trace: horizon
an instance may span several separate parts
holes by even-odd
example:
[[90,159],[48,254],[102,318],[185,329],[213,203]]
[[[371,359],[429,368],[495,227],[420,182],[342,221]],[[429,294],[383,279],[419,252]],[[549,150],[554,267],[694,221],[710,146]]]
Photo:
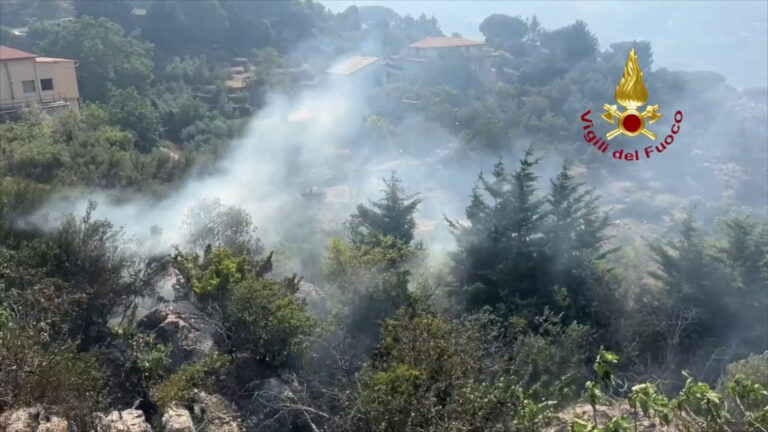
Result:
[[[445,2],[423,1],[325,1],[319,2],[334,12],[341,12],[351,5],[388,7],[402,16],[407,15],[418,17],[422,12],[437,19],[443,33],[447,35],[456,32],[469,39],[485,40],[478,28],[483,19],[494,13],[524,17],[537,16],[545,29],[552,30],[569,24],[579,19],[583,19],[599,40],[601,50],[606,50],[611,43],[632,40],[649,40],[653,48],[655,69],[665,67],[671,70],[692,71],[712,71],[724,76],[729,84],[739,89],[768,87],[768,2],[752,1],[718,1],[696,2],[696,10],[689,10],[693,2],[685,1],[659,2],[655,1],[621,2],[614,1],[584,2],[558,1],[558,7],[533,1],[457,1]],[[724,35],[720,32],[701,32],[702,26],[721,26],[739,28],[739,33]],[[664,11],[663,20],[651,21],[662,3]],[[638,20],[642,20],[643,25],[637,26]],[[746,21],[748,25],[740,27]]]

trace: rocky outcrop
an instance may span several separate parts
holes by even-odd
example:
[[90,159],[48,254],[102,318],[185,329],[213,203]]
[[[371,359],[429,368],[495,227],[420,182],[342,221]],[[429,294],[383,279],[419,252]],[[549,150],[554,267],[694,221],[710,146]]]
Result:
[[169,408],[164,414],[162,418],[162,432],[196,432],[195,429],[190,412],[185,408],[174,405]]
[[200,391],[196,391],[193,406],[193,414],[194,422],[199,432],[242,432],[238,414],[230,403],[218,395],[211,395]]
[[112,411],[109,415],[97,414],[94,415],[95,432],[152,432],[152,428],[146,420],[143,412],[135,409],[129,409],[121,411]]
[[162,305],[152,310],[139,320],[136,327],[141,331],[154,333],[159,342],[172,345],[173,349],[171,356],[171,366],[175,368],[185,363],[201,360],[210,351],[215,349],[217,333],[215,328],[207,318],[190,303],[186,302],[177,302]]
[[68,432],[68,422],[62,418],[51,414],[41,407],[31,407],[12,410],[7,411],[0,416],[0,430],[8,432]]

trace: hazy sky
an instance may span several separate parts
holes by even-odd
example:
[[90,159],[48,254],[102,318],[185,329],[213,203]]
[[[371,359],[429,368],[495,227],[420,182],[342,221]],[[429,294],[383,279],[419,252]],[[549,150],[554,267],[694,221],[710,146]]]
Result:
[[637,39],[651,40],[654,50],[654,67],[687,70],[711,70],[723,74],[731,84],[739,88],[752,87],[764,87],[768,85],[768,2],[763,0],[745,1],[556,1],[320,1],[333,11],[341,11],[351,5],[379,5],[388,7],[401,14],[419,15],[423,12],[437,18],[444,33],[449,34],[456,31],[468,38],[483,39],[478,27],[484,18],[493,13],[501,13],[526,17],[535,14],[545,28],[552,29],[567,25],[578,19],[584,20],[599,39],[603,49],[613,42]]

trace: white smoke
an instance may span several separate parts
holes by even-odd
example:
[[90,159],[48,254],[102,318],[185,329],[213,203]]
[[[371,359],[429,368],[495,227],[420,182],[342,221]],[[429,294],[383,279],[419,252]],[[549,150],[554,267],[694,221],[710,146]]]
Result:
[[[423,202],[417,216],[419,228],[417,234],[430,247],[443,251],[453,244],[442,216],[461,217],[474,178],[483,166],[487,169],[495,158],[488,154],[485,162],[446,162],[446,149],[457,149],[459,144],[438,126],[413,117],[391,127],[416,131],[408,140],[394,143],[374,135],[366,125],[372,87],[366,82],[345,79],[308,88],[297,95],[273,94],[259,113],[252,119],[241,137],[232,142],[229,152],[216,165],[212,175],[190,179],[166,198],[156,199],[142,194],[128,199],[105,191],[69,191],[55,197],[25,222],[44,229],[54,229],[64,214],[82,214],[90,200],[98,202],[94,217],[107,219],[137,241],[145,253],[168,253],[173,246],[184,243],[183,221],[188,208],[201,199],[219,198],[223,204],[240,207],[249,213],[258,229],[257,234],[269,249],[279,244],[286,232],[311,220],[320,221],[329,230],[338,230],[357,204],[381,197],[382,179],[395,170],[409,192],[419,192]],[[311,191],[322,197],[322,203],[309,210],[305,191]],[[321,253],[326,245],[312,245]],[[158,227],[160,234],[149,234]]]

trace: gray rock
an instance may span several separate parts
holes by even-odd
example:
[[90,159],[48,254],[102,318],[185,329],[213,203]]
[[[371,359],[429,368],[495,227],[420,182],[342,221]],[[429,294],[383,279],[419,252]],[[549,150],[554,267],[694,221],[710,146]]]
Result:
[[128,409],[121,411],[113,411],[106,416],[100,413],[94,415],[94,423],[96,428],[95,432],[152,432],[152,427],[148,424],[142,411],[134,409]]
[[198,432],[240,432],[243,430],[240,423],[239,415],[235,410],[233,406],[220,396],[216,395],[210,395],[200,391],[196,391],[193,409],[194,420]]
[[52,415],[47,412],[41,407],[32,407],[30,408],[24,408],[7,411],[0,416],[0,430],[8,432],[68,432],[68,421],[60,417]]
[[164,304],[152,310],[137,322],[137,328],[141,331],[154,333],[159,342],[173,345],[173,350],[171,356],[171,366],[175,368],[185,363],[201,360],[208,352],[216,348],[216,329],[206,317],[190,303],[186,302]]
[[174,405],[167,409],[162,419],[163,432],[195,432],[195,430],[190,412],[186,409],[177,405]]

